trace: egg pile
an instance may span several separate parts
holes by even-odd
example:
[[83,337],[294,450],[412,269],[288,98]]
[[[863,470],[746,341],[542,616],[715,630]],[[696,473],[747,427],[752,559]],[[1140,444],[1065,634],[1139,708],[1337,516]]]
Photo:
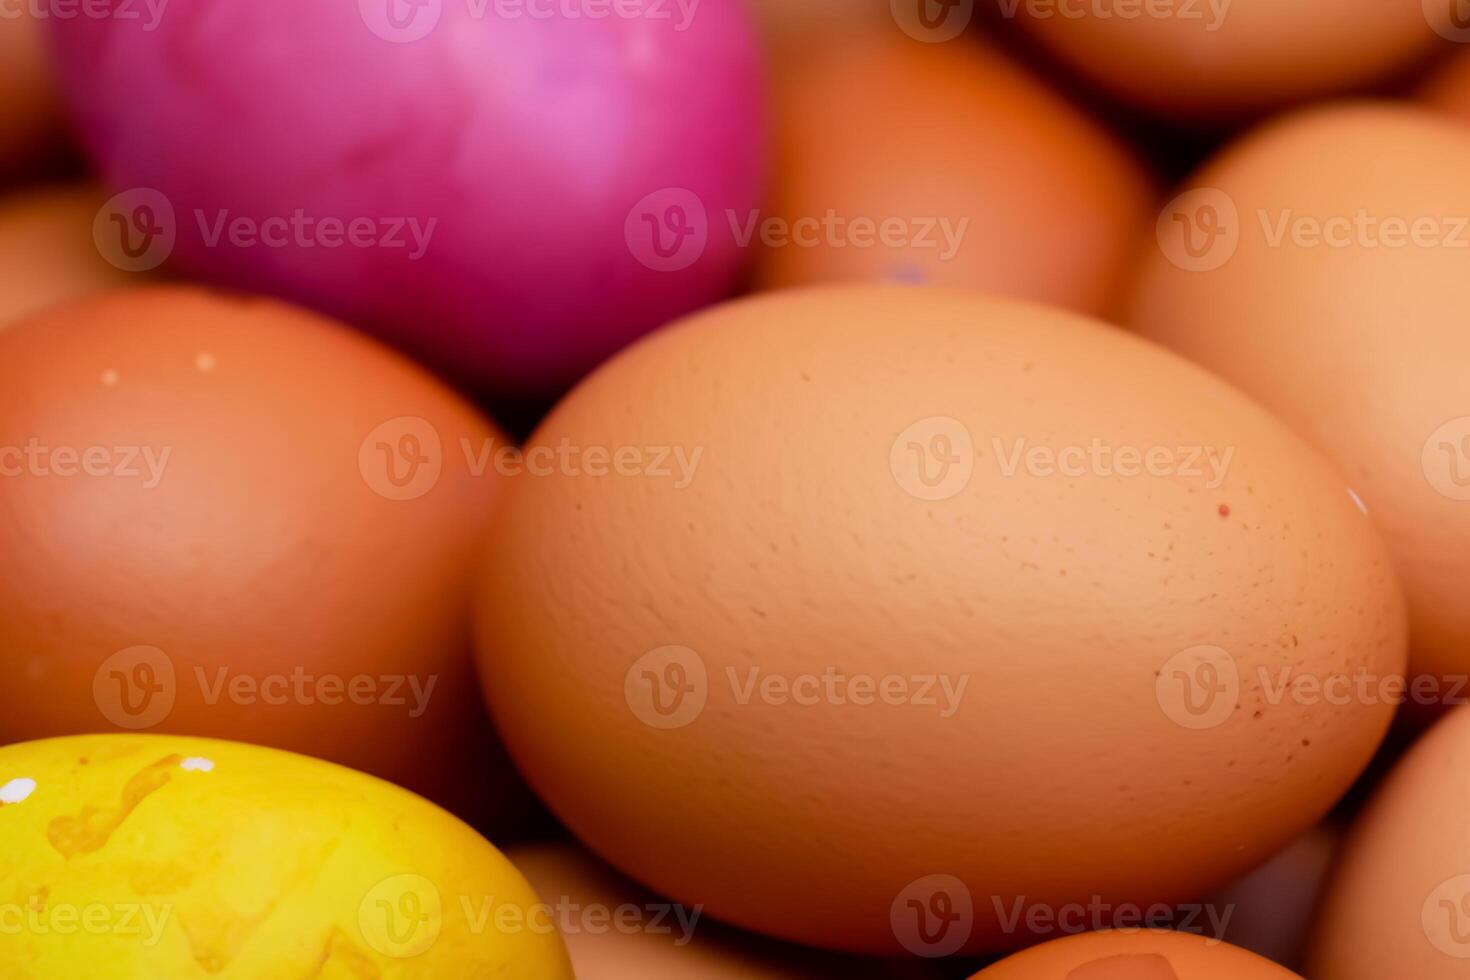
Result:
[[267,978],[1142,980],[1450,980],[1470,955],[1470,393],[1470,22],[1456,4],[1247,0],[253,0],[27,0],[0,8],[0,980]]

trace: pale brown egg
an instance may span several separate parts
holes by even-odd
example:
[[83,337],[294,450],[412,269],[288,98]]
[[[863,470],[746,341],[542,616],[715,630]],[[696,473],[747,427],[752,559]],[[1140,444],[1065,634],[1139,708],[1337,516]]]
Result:
[[1043,301],[1095,314],[1113,313],[1137,240],[1153,217],[1152,183],[1141,166],[1114,136],[994,49],[964,42],[925,44],[893,29],[814,47],[778,82],[776,164],[766,212],[728,216],[735,233],[758,250],[757,281],[764,289],[851,280],[914,282],[966,287]]
[[1340,477],[1298,437],[1234,389],[1159,347],[1077,314],[959,291],[899,286],[846,286],[772,293],[705,311],[624,352],[576,389],[538,430],[525,451],[539,471],[505,489],[480,597],[479,642],[485,688],[502,735],[541,796],[594,851],[651,888],[742,927],[807,944],[872,953],[1000,950],[1057,934],[1028,911],[1104,899],[1116,905],[1191,900],[1256,865],[1323,815],[1369,759],[1393,712],[1390,705],[1293,698],[1280,681],[1403,670],[1404,610],[1387,552]]
[[1024,951],[978,973],[973,980],[1302,980],[1295,973],[1245,950],[1199,935],[1163,931],[1093,932],[1052,942]]
[[[1317,108],[1279,120],[1243,138],[1188,181],[1159,217],[1157,244],[1148,251],[1127,323],[1237,383],[1333,458],[1394,553],[1408,595],[1412,628],[1411,668],[1427,677],[1400,697],[1418,708],[1456,694],[1470,666],[1470,604],[1464,597],[1470,574],[1470,392],[1463,367],[1470,362],[1470,182],[1470,130],[1421,108],[1398,104],[1357,103]],[[1364,697],[1394,698],[1376,679]]]
[[106,198],[103,192],[90,184],[69,184],[18,189],[0,200],[0,329],[30,313],[110,288],[140,282],[140,275],[124,271],[107,260],[94,241],[94,224]]
[[28,172],[57,150],[63,131],[61,103],[53,81],[41,23],[35,16],[36,9],[51,10],[49,6],[26,0],[0,7],[0,180]]
[[1383,980],[1390,977],[1418,980],[1463,980],[1470,957],[1470,823],[1465,819],[1470,807],[1470,708],[1461,706],[1449,713],[1402,758],[1350,830],[1313,930],[1306,972],[1314,980]]
[[511,778],[496,749],[475,681],[471,647],[471,590],[491,506],[504,480],[484,461],[504,440],[492,424],[437,380],[399,355],[336,322],[275,301],[182,288],[122,290],[46,310],[0,332],[0,672],[6,680],[0,743],[87,732],[150,731],[222,737],[299,751],[379,775],[432,797],[475,819],[505,817]]
[[1318,97],[1372,83],[1412,63],[1457,29],[1449,20],[1432,22],[1420,0],[1026,0],[996,0],[1004,16],[1012,17],[1064,63],[1095,84],[1136,105],[1196,122]]

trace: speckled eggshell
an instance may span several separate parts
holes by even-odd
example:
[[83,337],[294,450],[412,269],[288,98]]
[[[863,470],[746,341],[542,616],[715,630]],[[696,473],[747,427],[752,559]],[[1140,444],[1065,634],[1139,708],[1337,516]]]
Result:
[[1298,975],[1270,961],[1233,946],[1198,935],[1163,931],[1105,931],[1068,937],[1026,950],[980,972],[973,980],[1301,980]]
[[1412,0],[1292,0],[1212,0],[1138,3],[1134,0],[1003,0],[1002,8],[1016,11],[1015,20],[1055,56],[1086,79],[1130,103],[1196,124],[1365,86],[1408,66],[1445,41],[1435,28],[1451,33],[1454,27],[1446,21],[1431,22],[1426,4]]
[[279,302],[180,287],[124,290],[57,307],[0,332],[0,650],[7,704],[0,714],[0,742],[96,731],[158,731],[226,737],[309,753],[391,779],[479,817],[502,816],[509,768],[499,762],[474,676],[470,637],[472,580],[499,480],[493,468],[474,476],[463,452],[502,438],[489,421],[419,367],[344,326]]
[[22,188],[0,199],[0,330],[26,315],[59,303],[138,281],[138,276],[126,272],[106,260],[93,239],[94,221],[106,198],[97,188],[84,184]]
[[[876,953],[935,950],[913,912],[939,896],[968,923],[950,933],[951,951],[1014,948],[1034,938],[999,914],[1019,901],[1052,907],[1098,895],[1113,903],[1192,899],[1248,869],[1315,822],[1362,769],[1387,725],[1392,707],[1272,696],[1281,669],[1315,675],[1403,669],[1404,609],[1384,546],[1338,476],[1295,435],[1233,389],[1157,346],[1078,315],[956,290],[854,285],[771,294],[716,308],[659,333],[608,364],[565,399],[532,438],[526,453],[564,458],[506,489],[478,607],[484,684],[500,730],[528,778],[577,835],[613,864],[658,891],[743,927],[812,945]],[[1144,474],[1125,462],[1127,448],[1167,452]],[[1119,466],[1074,458],[1093,443],[1118,450]]]
[[763,225],[757,227],[757,281],[765,289],[841,281],[899,281],[966,287],[1042,301],[1100,315],[1114,312],[1137,245],[1153,219],[1151,179],[1130,152],[1110,133],[995,49],[963,42],[924,44],[893,28],[805,49],[800,67],[783,75],[777,88],[777,164]]
[[[1463,367],[1470,359],[1465,313],[1470,307],[1470,183],[1470,131],[1419,107],[1400,104],[1354,103],[1317,108],[1287,117],[1249,134],[1188,180],[1160,218],[1161,234],[1146,256],[1126,322],[1223,376],[1253,395],[1334,459],[1384,533],[1407,592],[1412,622],[1411,667],[1415,673],[1453,678],[1470,672],[1470,603],[1465,602],[1465,582],[1470,579],[1470,393]],[[1416,708],[1450,689],[1408,691]],[[1197,255],[1185,251],[1186,228]]]

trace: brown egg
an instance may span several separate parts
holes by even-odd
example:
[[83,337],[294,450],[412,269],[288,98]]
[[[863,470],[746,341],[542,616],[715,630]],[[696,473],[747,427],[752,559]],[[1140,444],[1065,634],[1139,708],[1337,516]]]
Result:
[[1421,91],[1421,96],[1429,103],[1445,110],[1465,121],[1470,123],[1470,52],[1458,54],[1452,58],[1430,78]]
[[1058,940],[1021,952],[977,974],[974,980],[1301,980],[1294,973],[1252,953],[1198,935],[1158,931],[1122,932],[1094,932]]
[[540,895],[543,905],[536,909],[515,911],[530,921],[555,923],[566,943],[578,980],[645,980],[664,976],[684,980],[823,980],[834,977],[892,980],[952,976],[921,962],[891,961],[828,954],[764,940],[726,927],[706,917],[702,908],[674,903],[646,891],[616,873],[573,843],[547,843],[510,848],[506,854]]
[[1254,871],[1213,894],[1204,904],[1207,910],[1216,910],[1217,919],[1227,921],[1221,939],[1294,969],[1301,963],[1308,924],[1314,912],[1342,833],[1335,825],[1324,823],[1297,839]]
[[1262,109],[1363,86],[1405,67],[1427,51],[1456,29],[1447,19],[1432,26],[1424,3],[1413,0],[1138,0],[997,0],[1003,14],[1013,17],[1055,55],[1088,79],[1133,104],[1192,121]]
[[766,288],[851,280],[920,282],[966,287],[1040,300],[1090,313],[1112,313],[1137,237],[1152,219],[1154,200],[1144,170],[1110,134],[996,51],[967,43],[925,44],[891,30],[814,48],[781,82],[778,94],[778,154],[768,212],[732,218],[738,238],[747,235],[760,252],[756,278]]
[[1313,980],[1381,980],[1389,976],[1421,980],[1461,980],[1470,954],[1470,823],[1466,822],[1470,785],[1463,776],[1470,764],[1470,708],[1460,707],[1448,714],[1402,758],[1354,825],[1341,854],[1313,931],[1306,971]]
[[1029,908],[1190,900],[1252,867],[1319,818],[1368,761],[1390,718],[1390,706],[1286,698],[1277,685],[1281,670],[1319,677],[1403,669],[1404,611],[1386,552],[1339,477],[1297,437],[1233,389],[1166,351],[1076,314],[958,291],[896,286],[846,286],[769,294],[707,311],[626,351],[577,388],[544,423],[526,450],[541,472],[506,489],[480,598],[480,646],[486,690],[503,737],[542,798],[598,853],[651,888],[753,931],[840,950],[931,954],[1009,948],[1055,934]]
[[0,178],[8,178],[28,171],[55,151],[60,142],[63,129],[61,105],[51,77],[42,28],[34,13],[39,5],[32,0],[26,0],[0,8]]
[[808,57],[813,46],[829,43],[837,36],[876,29],[890,29],[894,27],[889,0],[754,0],[753,8],[767,51],[782,61]]
[[1393,104],[1355,104],[1314,109],[1279,121],[1246,137],[1199,173],[1159,217],[1159,242],[1145,262],[1128,322],[1243,387],[1333,458],[1386,536],[1408,593],[1413,635],[1411,668],[1433,676],[1400,694],[1416,706],[1457,694],[1470,664],[1470,608],[1463,585],[1470,577],[1470,390],[1463,375],[1470,353],[1464,312],[1470,308],[1470,183],[1470,132],[1419,108]]
[[0,667],[7,681],[0,743],[95,731],[150,730],[235,739],[305,752],[388,778],[464,810],[492,783],[509,778],[496,765],[470,656],[470,581],[498,481],[472,475],[460,446],[479,448],[500,437],[491,424],[438,382],[399,356],[340,325],[281,303],[184,289],[122,290],[50,310],[0,332]]
[[137,278],[107,261],[94,243],[93,226],[106,196],[93,186],[80,184],[25,188],[0,199],[0,329],[30,313],[113,287],[136,282]]

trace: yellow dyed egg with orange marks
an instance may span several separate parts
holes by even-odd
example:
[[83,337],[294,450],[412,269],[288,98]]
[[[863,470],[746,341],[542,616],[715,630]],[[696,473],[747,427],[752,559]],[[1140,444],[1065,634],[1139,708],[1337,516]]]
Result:
[[126,734],[59,738],[0,746],[0,980],[170,978],[314,977],[323,980],[457,977],[571,980],[573,974],[561,939],[553,928],[531,928],[523,916],[501,915],[501,907],[526,908],[537,902],[535,893],[507,859],[466,824],[406,790],[341,766],[277,750],[217,740],[161,735]]

